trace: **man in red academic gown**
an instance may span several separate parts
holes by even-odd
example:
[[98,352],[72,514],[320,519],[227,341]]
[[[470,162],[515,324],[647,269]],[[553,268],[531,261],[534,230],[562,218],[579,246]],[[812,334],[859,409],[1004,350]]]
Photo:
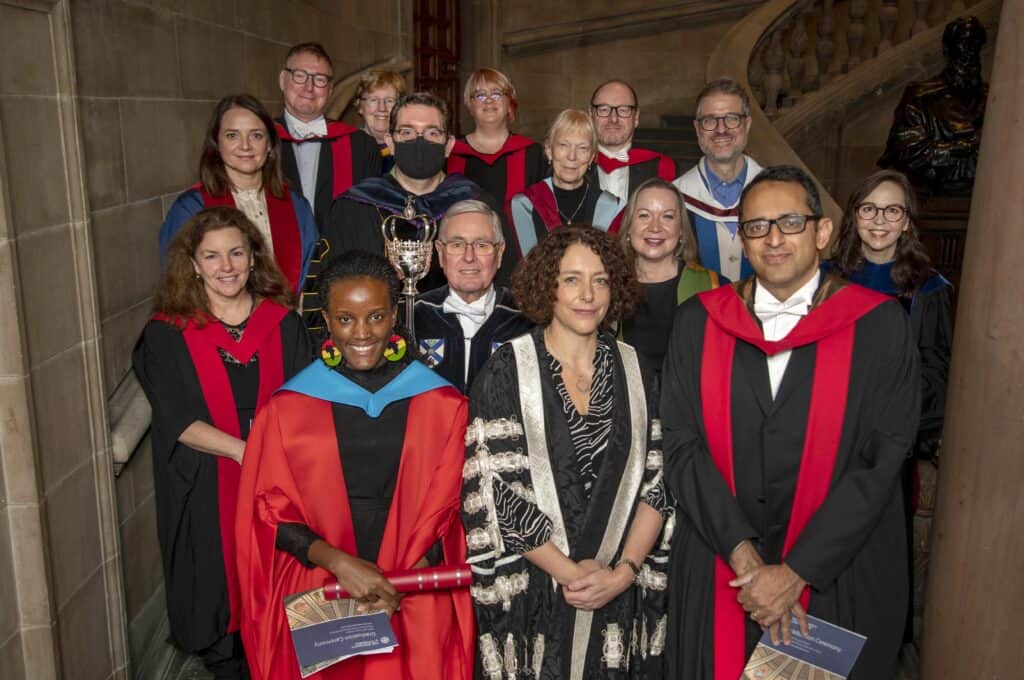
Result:
[[765,170],[745,189],[740,205],[740,234],[756,275],[687,300],[678,310],[663,372],[662,407],[666,483],[682,510],[675,533],[668,638],[669,676],[699,680],[736,680],[765,628],[775,637],[788,639],[791,614],[803,623],[806,612],[868,637],[850,677],[856,680],[892,678],[902,637],[908,591],[900,469],[914,439],[919,416],[918,361],[907,317],[896,301],[819,271],[819,255],[831,236],[832,222],[823,216],[815,185],[800,168],[781,166]]
[[651,150],[632,147],[633,135],[639,121],[639,107],[636,92],[629,84],[618,80],[611,80],[600,85],[591,96],[589,113],[598,135],[598,153],[595,165],[601,189],[614,195],[624,202],[629,199],[630,191],[646,180],[656,176],[670,182],[678,175],[675,161],[668,156]]

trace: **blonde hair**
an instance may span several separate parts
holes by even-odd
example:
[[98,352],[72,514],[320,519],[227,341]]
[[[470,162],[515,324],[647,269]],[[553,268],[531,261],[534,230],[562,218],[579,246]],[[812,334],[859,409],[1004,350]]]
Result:
[[596,130],[590,117],[583,111],[576,109],[566,109],[559,113],[551,125],[544,139],[544,146],[549,149],[557,136],[574,131],[581,132],[590,139],[592,150],[596,155],[598,142]]
[[622,223],[619,233],[620,244],[625,252],[633,261],[637,257],[630,241],[630,227],[638,208],[638,198],[644,191],[652,189],[661,189],[672,192],[676,200],[680,223],[679,240],[675,253],[676,258],[687,264],[697,264],[698,258],[697,241],[680,191],[672,184],[658,177],[653,177],[641,183],[632,193],[624,209]]

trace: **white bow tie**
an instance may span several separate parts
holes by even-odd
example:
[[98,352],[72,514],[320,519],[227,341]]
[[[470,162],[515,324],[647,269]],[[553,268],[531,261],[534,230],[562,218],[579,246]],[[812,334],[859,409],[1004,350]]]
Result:
[[326,136],[327,132],[326,120],[322,117],[308,123],[296,120],[289,121],[293,138],[298,139],[308,139]]
[[488,315],[486,307],[487,296],[482,297],[475,303],[468,303],[463,300],[453,293],[449,293],[443,304],[443,311],[446,313],[453,313],[457,315],[468,317],[476,324],[482,324],[486,319]]
[[784,302],[770,301],[759,302],[754,304],[754,313],[763,323],[781,316],[786,315],[801,317],[806,316],[809,310],[810,302],[805,298],[798,296],[794,296]]

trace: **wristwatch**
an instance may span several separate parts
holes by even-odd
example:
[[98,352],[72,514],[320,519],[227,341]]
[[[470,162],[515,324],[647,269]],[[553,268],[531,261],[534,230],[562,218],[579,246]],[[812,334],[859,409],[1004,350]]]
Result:
[[640,570],[636,563],[631,560],[627,558],[620,558],[615,565],[616,568],[621,565],[624,564],[628,565],[633,572],[635,578],[639,576]]

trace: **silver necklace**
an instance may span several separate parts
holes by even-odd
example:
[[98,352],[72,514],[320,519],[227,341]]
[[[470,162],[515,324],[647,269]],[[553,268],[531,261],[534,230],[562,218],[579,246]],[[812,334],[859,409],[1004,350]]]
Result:
[[564,224],[572,224],[573,219],[575,218],[581,209],[585,201],[589,191],[589,183],[584,180],[584,185],[585,189],[582,198],[571,216],[567,217],[562,212],[558,206],[557,197],[556,200],[556,209],[560,217],[564,220]]

